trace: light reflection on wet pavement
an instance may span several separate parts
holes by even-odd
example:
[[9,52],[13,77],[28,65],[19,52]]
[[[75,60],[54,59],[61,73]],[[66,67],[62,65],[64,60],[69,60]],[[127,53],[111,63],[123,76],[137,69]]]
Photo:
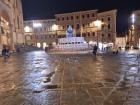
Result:
[[140,88],[139,81],[140,83],[139,63],[140,59],[138,59],[138,52],[128,52],[120,54],[121,55],[102,54],[95,57],[91,55],[48,55],[42,51],[37,51],[35,52],[30,52],[12,56],[8,60],[8,62],[3,62],[2,58],[0,58],[0,105],[140,105]]

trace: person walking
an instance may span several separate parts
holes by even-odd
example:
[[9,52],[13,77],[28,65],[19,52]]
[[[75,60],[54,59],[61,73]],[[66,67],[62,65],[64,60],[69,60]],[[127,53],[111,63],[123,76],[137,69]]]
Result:
[[98,47],[96,44],[93,48],[93,53],[96,57],[97,53]]
[[7,57],[9,57],[10,53],[9,55],[9,51],[8,47],[4,46],[3,47],[2,51],[2,55],[4,58],[5,63],[7,59]]

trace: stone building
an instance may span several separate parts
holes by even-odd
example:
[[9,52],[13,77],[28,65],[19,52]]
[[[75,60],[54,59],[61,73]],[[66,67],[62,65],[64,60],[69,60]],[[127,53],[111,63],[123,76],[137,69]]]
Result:
[[[72,26],[74,30],[75,36],[81,36],[85,37],[86,41],[90,43],[95,42],[99,41],[97,42],[106,43],[111,43],[115,44],[116,34],[116,20],[117,10],[113,10],[102,12],[98,12],[98,10],[91,10],[87,11],[82,11],[69,13],[57,14],[55,15],[56,19],[56,23],[58,26],[58,28],[57,33],[58,37],[63,37],[65,36],[65,32],[68,26],[70,25]],[[100,27],[100,28],[94,25],[94,23],[96,20],[100,20],[102,23]]]
[[55,44],[56,42],[57,37],[56,34],[55,27],[56,29],[56,20],[54,19],[49,19],[45,20],[34,20],[24,21],[25,38],[25,40],[26,44],[31,45],[32,45],[45,48],[47,46],[51,44]]
[[[25,37],[25,41],[27,44],[31,44],[39,47],[43,47],[47,46],[51,44],[52,45],[57,43],[57,39],[60,38],[66,37],[66,31],[69,25],[71,25],[72,26],[74,31],[74,35],[78,37],[79,36],[83,36],[88,43],[90,44],[97,43],[97,39],[99,43],[110,44],[112,45],[115,44],[116,34],[116,18],[117,10],[112,10],[98,13],[98,11],[96,10],[90,10],[88,11],[84,11],[68,13],[58,14],[55,15],[56,19],[37,20],[24,21]],[[96,20],[100,20],[102,24],[101,25],[100,27],[95,26],[94,23]]]
[[116,37],[116,39],[115,43],[116,47],[121,48],[123,48],[123,50],[126,46],[126,42],[127,40],[125,36],[121,37]]
[[21,0],[0,0],[0,43],[1,47],[3,45],[10,45],[13,50],[15,44],[19,44],[24,43],[24,37],[23,24],[23,20],[22,7]]

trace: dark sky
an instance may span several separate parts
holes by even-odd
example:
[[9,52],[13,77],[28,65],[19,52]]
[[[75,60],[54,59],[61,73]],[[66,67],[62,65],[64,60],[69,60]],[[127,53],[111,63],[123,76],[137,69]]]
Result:
[[47,19],[54,18],[54,14],[59,13],[63,13],[76,11],[85,10],[97,9],[100,11],[104,11],[113,9],[117,9],[118,10],[117,19],[117,32],[119,33],[124,32],[127,30],[127,26],[128,24],[129,18],[128,18],[132,10],[135,10],[140,9],[140,0],[22,0],[23,7],[23,11],[24,19],[25,20]]

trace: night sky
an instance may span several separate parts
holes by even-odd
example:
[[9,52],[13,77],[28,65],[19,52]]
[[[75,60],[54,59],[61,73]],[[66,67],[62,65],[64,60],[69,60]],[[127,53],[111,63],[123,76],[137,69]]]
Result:
[[58,13],[64,13],[76,11],[85,10],[97,9],[100,11],[104,11],[113,9],[117,9],[118,10],[117,19],[117,32],[120,33],[125,32],[127,29],[129,18],[128,18],[131,12],[131,11],[135,10],[140,9],[140,0],[22,0],[23,8],[24,21],[25,20],[30,20],[45,19],[49,19],[54,18],[54,15]]

